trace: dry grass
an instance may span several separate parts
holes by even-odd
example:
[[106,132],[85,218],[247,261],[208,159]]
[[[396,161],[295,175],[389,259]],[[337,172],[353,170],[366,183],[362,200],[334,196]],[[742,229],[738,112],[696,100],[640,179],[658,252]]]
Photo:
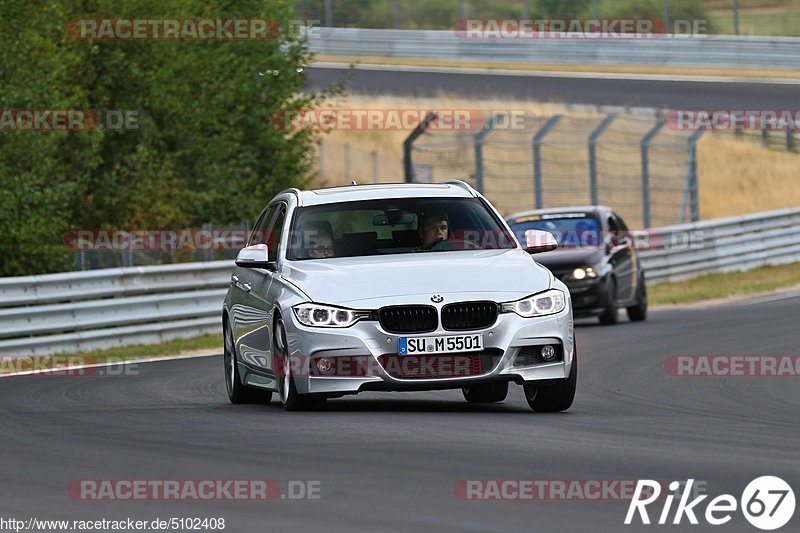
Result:
[[788,69],[727,68],[640,65],[541,63],[469,61],[373,56],[332,56],[320,55],[315,57],[315,61],[320,62],[399,65],[438,67],[493,69],[506,69],[510,70],[577,73],[597,73],[687,76],[712,76],[754,78],[777,78],[800,79],[800,71]]
[[698,164],[701,218],[708,219],[739,215],[761,211],[800,206],[800,155],[768,149],[750,141],[734,139],[729,136],[710,134],[701,139],[698,148]]

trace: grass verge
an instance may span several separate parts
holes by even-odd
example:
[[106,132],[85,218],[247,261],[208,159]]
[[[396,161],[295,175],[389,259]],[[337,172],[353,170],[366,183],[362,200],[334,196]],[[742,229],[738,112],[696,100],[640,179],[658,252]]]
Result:
[[745,272],[739,272],[707,275],[679,282],[662,283],[648,287],[648,299],[650,304],[667,304],[690,303],[705,300],[724,298],[737,295],[743,295],[800,285],[800,262],[776,266],[765,266]]
[[50,369],[87,364],[98,364],[140,359],[156,358],[165,356],[182,355],[186,356],[204,352],[217,351],[222,354],[222,333],[183,339],[175,339],[160,343],[154,344],[137,345],[48,356],[40,356],[20,359],[34,359],[35,362],[25,362],[21,364],[13,364],[13,359],[4,359],[4,364],[0,365],[0,374],[14,373],[19,370],[32,369],[30,365],[35,365],[36,369]]
[[[739,17],[740,29],[740,34],[745,35],[772,36],[800,36],[800,8],[794,7],[774,7],[770,8],[741,9]],[[711,19],[720,34],[733,34],[733,19],[731,9],[725,10],[715,10],[711,12]]]

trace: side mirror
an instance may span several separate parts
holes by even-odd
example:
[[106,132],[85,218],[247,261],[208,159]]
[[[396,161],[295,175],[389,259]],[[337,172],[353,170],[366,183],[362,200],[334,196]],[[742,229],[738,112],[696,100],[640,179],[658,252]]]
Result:
[[272,268],[273,264],[268,258],[268,247],[264,244],[255,244],[241,249],[237,255],[235,262],[236,265],[243,268],[259,268],[268,269]]
[[558,248],[558,244],[554,235],[548,231],[531,229],[524,232],[526,240],[525,251],[531,254],[552,251]]

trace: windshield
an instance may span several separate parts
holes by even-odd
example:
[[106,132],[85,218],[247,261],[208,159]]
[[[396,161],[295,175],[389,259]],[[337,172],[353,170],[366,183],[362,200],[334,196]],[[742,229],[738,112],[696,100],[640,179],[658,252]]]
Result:
[[410,253],[423,253],[471,250],[508,249],[516,247],[516,243],[492,211],[479,198],[402,198],[347,202],[298,208],[295,212],[287,257],[291,260],[318,259]]
[[601,229],[599,221],[590,213],[567,213],[561,214],[530,215],[518,218],[509,224],[513,232],[521,242],[525,242],[524,232],[531,229],[548,231],[554,235],[560,248],[595,248],[600,246],[601,241]]

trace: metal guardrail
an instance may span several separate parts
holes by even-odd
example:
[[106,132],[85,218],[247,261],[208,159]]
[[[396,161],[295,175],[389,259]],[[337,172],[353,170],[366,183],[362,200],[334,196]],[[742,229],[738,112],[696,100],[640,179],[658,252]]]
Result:
[[680,35],[670,36],[655,35],[651,38],[625,39],[583,39],[579,38],[531,39],[484,39],[466,38],[453,30],[393,30],[350,28],[315,28],[308,33],[310,49],[316,54],[338,56],[377,56],[495,62],[572,63],[725,67],[752,67],[786,69],[800,69],[800,38],[713,35],[693,36]]
[[191,337],[220,331],[222,301],[230,281],[233,261],[217,261],[159,266],[131,267],[20,277],[0,278],[0,355],[43,355],[68,351],[85,351],[129,345],[161,342],[175,338]]
[[[0,279],[0,355],[39,355],[160,342],[170,339],[219,332],[221,304],[230,281],[232,261],[213,262],[141,267],[134,267]],[[653,229],[647,232],[648,249],[639,252],[649,283],[680,280],[706,273],[748,270],[762,265],[800,262],[800,209],[787,209],[750,215]]]
[[658,243],[653,249],[640,251],[639,256],[645,269],[648,282],[678,281],[704,274],[751,270],[761,266],[800,262],[800,208],[780,210],[652,229],[648,231],[648,241]]

